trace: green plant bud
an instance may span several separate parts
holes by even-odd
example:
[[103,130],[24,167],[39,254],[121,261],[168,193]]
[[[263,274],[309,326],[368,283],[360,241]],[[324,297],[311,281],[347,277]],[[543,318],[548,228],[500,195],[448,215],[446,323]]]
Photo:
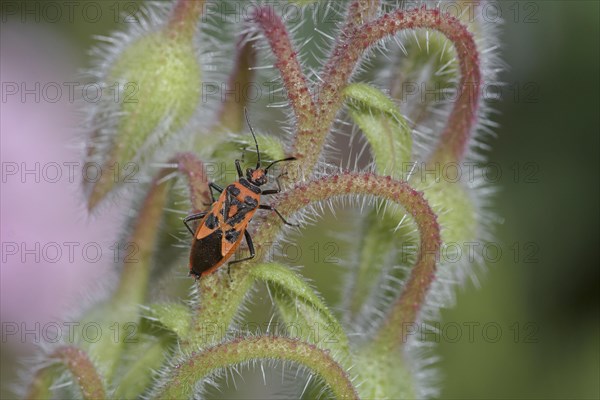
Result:
[[[110,67],[107,76],[107,82],[121,82],[121,86],[128,89],[119,103],[110,105],[111,113],[115,119],[107,145],[100,155],[103,161],[103,171],[114,169],[132,162],[142,171],[148,160],[180,130],[187,124],[199,104],[201,85],[201,67],[197,59],[193,41],[193,35],[173,35],[172,31],[166,29],[142,37],[125,48]],[[123,183],[112,174],[103,173],[98,181],[94,183],[90,190],[88,204],[90,210],[110,192]]]

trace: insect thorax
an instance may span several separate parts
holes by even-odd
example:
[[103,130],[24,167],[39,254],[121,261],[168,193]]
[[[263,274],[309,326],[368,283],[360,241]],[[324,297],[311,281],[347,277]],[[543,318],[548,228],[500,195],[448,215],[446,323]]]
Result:
[[261,191],[260,187],[257,186],[251,183],[248,179],[244,178],[240,178],[238,182],[243,186],[251,191],[256,194],[261,194],[262,191]]

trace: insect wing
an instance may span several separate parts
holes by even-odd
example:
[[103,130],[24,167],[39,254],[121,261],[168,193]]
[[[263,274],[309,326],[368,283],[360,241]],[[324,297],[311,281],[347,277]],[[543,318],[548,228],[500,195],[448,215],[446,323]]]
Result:
[[213,205],[210,212],[203,218],[197,231],[195,236],[198,241],[208,236],[216,230],[221,228],[223,225],[223,217],[221,211],[226,197],[224,192],[219,198]]
[[228,254],[232,251],[238,246],[242,239],[245,231],[247,227],[248,223],[252,217],[253,212],[252,212],[248,214],[247,213],[245,218],[240,223],[233,227],[226,226],[230,229],[228,229],[224,232],[221,250],[224,255]]
[[230,186],[223,192],[227,194],[222,211],[222,215],[224,219],[224,223],[222,226],[223,231],[222,254],[228,254],[236,248],[239,244],[250,220],[253,216],[258,206],[258,200],[254,198],[247,198],[247,194],[244,188],[234,184]]

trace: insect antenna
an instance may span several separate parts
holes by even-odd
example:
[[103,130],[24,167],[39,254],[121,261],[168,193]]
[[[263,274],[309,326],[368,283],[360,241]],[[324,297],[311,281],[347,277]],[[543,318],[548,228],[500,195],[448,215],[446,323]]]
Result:
[[250,123],[248,112],[246,107],[244,107],[244,110],[246,121],[248,125],[252,135],[255,142],[257,153],[257,165],[256,169],[259,169],[261,164],[260,155],[259,149],[256,137],[253,129]]
[[280,162],[296,160],[296,157],[289,157],[287,158],[275,161],[268,165],[265,169],[265,171],[268,171],[269,168],[275,164],[279,163]]

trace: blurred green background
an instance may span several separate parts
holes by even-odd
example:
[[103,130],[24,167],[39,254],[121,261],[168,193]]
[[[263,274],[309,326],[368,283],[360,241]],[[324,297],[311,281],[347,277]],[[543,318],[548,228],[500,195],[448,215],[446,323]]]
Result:
[[[442,368],[446,376],[443,398],[599,398],[599,361],[599,214],[599,70],[599,3],[595,1],[549,1],[519,3],[521,11],[537,10],[534,16],[537,22],[525,23],[525,12],[515,21],[515,14],[506,14],[502,35],[503,57],[510,69],[501,76],[507,84],[536,89],[511,100],[509,95],[498,107],[498,138],[493,142],[490,160],[500,164],[504,173],[496,204],[497,214],[505,218],[497,236],[503,244],[504,255],[498,263],[491,265],[480,290],[469,287],[458,296],[456,308],[443,312],[444,321],[464,322],[498,322],[504,333],[496,344],[483,339],[480,333],[471,344],[466,337],[456,343],[441,343]],[[516,262],[511,247],[519,243],[521,253]],[[521,331],[516,337],[514,323],[518,323]],[[509,2],[502,2],[505,11]]]
[[[495,204],[496,214],[504,219],[496,234],[504,252],[498,263],[490,264],[478,290],[471,283],[458,292],[456,307],[442,312],[442,324],[449,329],[436,348],[441,358],[439,366],[443,376],[442,398],[452,399],[515,398],[600,398],[599,250],[599,130],[600,96],[599,28],[600,8],[598,1],[566,1],[502,2],[504,22],[501,35],[502,57],[509,67],[500,77],[508,85],[503,91],[503,100],[494,106],[500,113],[494,118],[499,124],[489,159],[502,167],[503,174]],[[104,18],[92,25],[76,18],[75,23],[51,24],[52,28],[69,36],[82,55],[92,42],[92,35],[108,33],[115,25],[111,18]],[[452,341],[451,325],[461,327],[462,336]],[[305,274],[319,281],[319,271],[306,270]],[[317,285],[326,297],[332,296],[325,285]],[[468,325],[473,326],[473,336],[468,335]],[[3,395],[7,387],[3,381]]]

